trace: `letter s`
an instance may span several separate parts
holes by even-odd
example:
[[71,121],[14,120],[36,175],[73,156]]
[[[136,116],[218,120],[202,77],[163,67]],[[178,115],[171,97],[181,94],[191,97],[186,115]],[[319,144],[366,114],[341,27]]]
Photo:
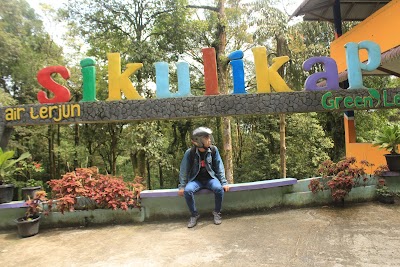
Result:
[[54,103],[69,102],[70,98],[70,91],[65,87],[57,83],[52,79],[51,74],[58,73],[66,80],[70,78],[70,71],[66,67],[62,66],[52,66],[41,69],[37,74],[37,80],[42,86],[50,91],[54,94],[53,98],[49,99],[44,91],[39,91],[37,95],[38,101],[43,104],[46,103]]

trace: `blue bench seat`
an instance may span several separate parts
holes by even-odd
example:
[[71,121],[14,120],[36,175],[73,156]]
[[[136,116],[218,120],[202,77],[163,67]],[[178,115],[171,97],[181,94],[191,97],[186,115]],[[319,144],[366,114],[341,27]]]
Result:
[[[297,179],[293,178],[280,178],[282,179],[277,179],[260,181],[244,183],[232,184],[229,185],[230,189],[230,192],[245,191],[261,189],[277,187],[292,185],[297,183]],[[140,199],[148,198],[169,197],[174,197],[178,196],[178,189],[160,189],[156,190],[145,190],[140,193]],[[196,193],[198,194],[202,194],[213,193],[207,189],[203,189]]]

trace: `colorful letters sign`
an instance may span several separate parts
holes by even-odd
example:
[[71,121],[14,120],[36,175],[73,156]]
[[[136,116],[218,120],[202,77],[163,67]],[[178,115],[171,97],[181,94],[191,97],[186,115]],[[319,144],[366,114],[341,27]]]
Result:
[[[71,98],[70,91],[65,87],[55,82],[51,77],[52,73],[57,73],[67,80],[70,76],[69,70],[62,66],[51,66],[40,70],[37,74],[38,82],[55,96],[49,98],[43,90],[36,95],[40,104],[54,104],[42,108],[37,112],[23,108],[8,108],[5,112],[5,121],[20,120],[21,114],[28,112],[31,119],[50,119],[57,122],[65,118],[80,116],[79,104],[66,104]],[[377,44],[370,41],[365,41],[358,43],[349,43],[345,46],[348,71],[349,89],[357,89],[364,88],[361,71],[372,71],[380,65],[380,48]],[[267,60],[267,49],[263,47],[254,47],[252,51],[255,65],[255,72],[258,94],[275,92],[280,93],[293,91],[277,71],[290,59],[286,55],[274,58],[270,67]],[[129,63],[122,73],[120,53],[108,53],[108,101],[120,101],[123,96],[128,100],[134,100],[145,99],[138,92],[129,77],[142,68],[143,63]],[[189,66],[187,62],[176,62],[178,82],[178,90],[173,94],[170,89],[169,78],[169,65],[165,62],[156,62],[155,66],[156,80],[156,98],[175,98],[191,96]],[[327,91],[340,89],[336,62],[330,57],[312,57],[304,62],[303,67],[304,71],[311,71],[315,64],[322,64],[324,71],[311,74],[305,81],[304,90],[309,91]],[[373,108],[380,99],[381,95],[376,90],[370,89],[370,97],[356,98],[347,97],[342,99],[332,98],[332,94],[328,92],[322,96],[321,105],[328,110],[336,109],[341,105],[350,108],[362,107],[367,108]],[[214,48],[202,48],[204,66],[205,96],[219,95],[216,57]],[[82,102],[96,102],[96,74],[95,70],[96,60],[87,57],[80,62],[83,79],[83,95]],[[244,63],[243,59],[244,53],[240,50],[231,52],[228,56],[232,70],[233,94],[246,94]],[[368,59],[367,63],[360,62],[358,54],[360,49],[365,49],[368,53]],[[388,102],[383,91],[383,100],[386,106],[394,105],[398,106],[400,102],[400,96],[396,96],[392,102]],[[326,82],[321,86],[321,80]]]

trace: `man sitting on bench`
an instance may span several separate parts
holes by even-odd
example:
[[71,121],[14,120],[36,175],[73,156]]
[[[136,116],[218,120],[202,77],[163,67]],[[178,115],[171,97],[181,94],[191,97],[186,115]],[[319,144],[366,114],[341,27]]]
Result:
[[222,222],[220,213],[221,211],[224,191],[229,191],[229,187],[225,175],[224,166],[217,147],[213,146],[212,130],[205,127],[199,127],[192,132],[191,140],[194,146],[186,151],[180,165],[179,186],[178,196],[184,196],[189,209],[191,213],[191,216],[188,225],[188,229],[196,226],[199,215],[196,208],[194,194],[204,188],[208,189],[214,192],[215,198],[215,208],[212,213],[214,217],[214,222],[217,226]]

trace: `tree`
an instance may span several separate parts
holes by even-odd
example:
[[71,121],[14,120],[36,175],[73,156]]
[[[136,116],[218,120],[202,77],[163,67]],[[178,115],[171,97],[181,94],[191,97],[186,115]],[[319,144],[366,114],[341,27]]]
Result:
[[0,64],[0,88],[9,94],[21,104],[26,103],[33,103],[36,99],[36,95],[40,87],[35,81],[36,73],[44,66],[63,63],[62,53],[62,49],[56,45],[44,29],[42,22],[25,0],[4,0],[0,12],[0,53],[2,57]]
[[[261,44],[271,42],[276,46],[272,48],[274,52],[269,55],[274,54],[279,57],[280,56],[289,55],[290,51],[288,47],[287,39],[288,25],[287,27],[288,16],[287,16],[276,8],[270,6],[270,1],[263,0],[259,1],[256,1],[251,11],[251,17],[254,18],[251,25],[256,26],[256,30],[254,34],[254,39],[257,44]],[[279,130],[280,134],[280,177],[286,177],[286,144],[285,137],[286,121],[285,114],[279,114],[280,124]],[[285,72],[283,67],[277,72],[283,77]]]
[[[231,8],[226,9],[226,0],[217,0],[216,6],[200,5],[188,5],[189,8],[200,9],[208,11],[209,23],[208,32],[211,29],[215,29],[213,34],[210,36],[205,33],[201,34],[203,40],[202,41],[205,45],[214,47],[216,51],[216,57],[218,77],[218,86],[221,93],[226,94],[230,93],[228,80],[229,68],[229,61],[226,55],[226,49],[229,44],[227,40],[231,40],[232,44],[230,46],[235,49],[239,49],[244,42],[248,40],[246,32],[247,28],[241,19],[242,15],[241,12],[243,8],[240,4],[239,0],[228,1],[229,7]],[[220,131],[222,132],[223,144],[223,151],[222,155],[225,166],[226,177],[229,183],[234,183],[234,173],[232,145],[231,121],[231,117],[222,117],[222,124],[220,121]],[[229,32],[231,35],[227,36]],[[228,10],[228,16],[226,10]],[[214,18],[216,15],[216,21]]]
[[[104,69],[105,55],[109,52],[120,52],[122,65],[132,62],[142,62],[143,66],[132,78],[139,93],[147,98],[152,97],[154,93],[149,85],[154,79],[154,69],[153,64],[157,61],[170,58],[176,58],[176,52],[182,51],[182,44],[174,41],[178,40],[175,31],[170,33],[171,29],[177,30],[185,28],[180,23],[176,23],[175,19],[185,22],[185,10],[181,8],[181,1],[136,0],[128,2],[119,0],[108,2],[97,0],[93,1],[75,0],[68,3],[68,8],[64,10],[63,15],[68,19],[71,30],[79,34],[90,45],[88,55],[96,57],[99,63],[100,72],[106,75]],[[137,151],[132,159],[136,174],[144,177],[146,172],[146,158],[144,153]],[[120,145],[120,141],[117,135],[110,135],[111,143],[116,146]],[[103,88],[107,86],[103,81],[99,81]],[[133,123],[131,126],[138,127],[140,123]],[[109,149],[116,152],[117,146]],[[111,161],[116,162],[116,157]],[[146,134],[145,139],[150,135]]]
[[308,113],[306,114],[291,114],[287,119],[287,149],[289,157],[288,158],[288,173],[289,177],[295,177],[299,179],[311,177],[313,176],[320,163],[330,158],[328,152],[333,146],[332,139],[326,136],[322,127],[319,123],[317,113]]
[[[64,60],[62,56],[62,49],[56,45],[44,28],[41,20],[35,12],[25,0],[6,0],[2,2],[2,7],[0,11],[0,52],[1,56],[0,65],[0,87],[4,105],[33,103],[37,101],[37,92],[43,89],[36,81],[36,75],[39,70],[46,66],[53,65],[64,65]],[[24,129],[20,127],[16,127],[10,141],[9,147],[16,150],[19,155],[30,149],[29,140],[37,136],[41,136],[41,129],[33,127],[28,129]],[[34,160],[42,159],[42,155],[38,156],[38,151],[35,151]],[[48,173],[52,173],[55,167],[49,167]],[[49,147],[49,158],[53,149]],[[12,97],[15,101],[8,101]]]

